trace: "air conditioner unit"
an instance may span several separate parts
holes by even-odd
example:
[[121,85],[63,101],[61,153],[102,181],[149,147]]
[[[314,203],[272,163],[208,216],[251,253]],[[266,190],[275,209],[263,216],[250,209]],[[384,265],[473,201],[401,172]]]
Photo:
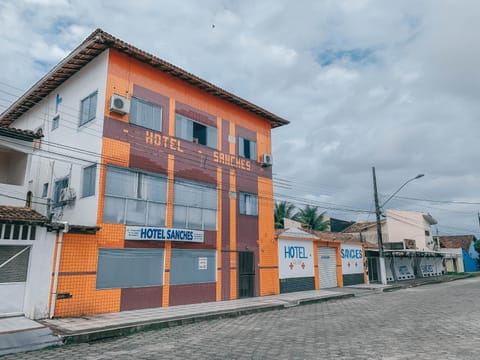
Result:
[[115,94],[111,96],[110,101],[110,112],[114,112],[123,115],[129,113],[130,105],[130,101],[126,98],[122,96]]
[[262,154],[261,159],[261,166],[263,167],[267,167],[272,166],[273,162],[272,155],[270,154]]
[[68,188],[63,188],[60,193],[60,201],[66,203],[72,202],[76,197],[76,193],[74,189],[72,188],[70,188],[66,187]]

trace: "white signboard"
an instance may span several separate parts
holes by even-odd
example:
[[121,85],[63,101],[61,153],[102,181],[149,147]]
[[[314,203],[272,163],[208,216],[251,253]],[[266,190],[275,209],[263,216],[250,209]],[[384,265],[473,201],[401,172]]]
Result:
[[198,260],[198,269],[201,270],[207,270],[208,268],[208,258],[206,257],[199,257]]
[[312,241],[304,241],[280,239],[278,241],[279,267],[279,279],[305,277],[314,277],[313,245]]
[[358,274],[364,272],[363,263],[363,257],[362,246],[360,245],[342,244],[341,247],[342,271],[342,274],[346,275],[347,274]]
[[153,227],[128,226],[127,225],[125,233],[125,240],[143,240],[166,241],[168,240],[173,241],[204,243],[204,233],[203,231],[184,229],[173,228]]

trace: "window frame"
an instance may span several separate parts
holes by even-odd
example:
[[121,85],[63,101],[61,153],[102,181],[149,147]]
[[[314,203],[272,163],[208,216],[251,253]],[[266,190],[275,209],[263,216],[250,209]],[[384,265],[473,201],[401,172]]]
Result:
[[[137,126],[158,132],[162,132],[163,120],[163,107],[160,105],[156,103],[140,98],[141,97],[132,96],[130,100],[129,124]],[[146,105],[158,108],[160,117],[159,118],[159,124],[158,129],[143,125],[132,121],[132,114],[135,114],[132,110],[133,107],[135,102]],[[134,105],[137,106],[139,105]]]
[[[144,171],[133,169],[120,167],[112,165],[108,165],[104,192],[104,216],[103,221],[106,223],[132,225],[139,225],[139,222],[132,222],[129,220],[128,212],[129,206],[135,206],[135,201],[139,206],[142,201],[146,207],[144,217],[145,223],[141,224],[147,226],[166,226],[166,211],[168,199],[168,180],[167,176],[161,174],[151,173]],[[130,185],[134,188],[128,190],[127,195],[113,193],[109,193],[107,188],[108,182],[107,183],[109,169],[113,169],[113,171],[118,171],[124,174],[133,175],[132,182]],[[106,209],[106,205],[109,199],[122,202],[123,209],[122,220],[121,222],[113,222],[105,219]],[[146,183],[149,177],[158,178],[162,179],[165,188],[164,201],[160,199],[151,200],[151,197],[148,193],[150,184]],[[154,204],[151,206],[164,206],[165,210],[163,222],[159,224],[148,221],[153,218],[149,212],[150,208],[150,204]]]
[[[95,90],[95,91],[91,93],[80,101],[80,106],[79,127],[81,127],[91,122],[96,119],[97,108],[98,98],[98,90]],[[87,115],[86,119],[82,119],[85,112],[84,109],[84,105],[87,100],[88,100],[88,108]],[[94,104],[94,110],[92,113],[92,104]],[[91,98],[95,98],[95,102],[93,103]]]
[[52,118],[51,132],[52,131],[53,131],[59,128],[60,115],[58,114],[56,115]]
[[[82,169],[82,189],[81,198],[85,198],[87,197],[94,196],[96,192],[96,176],[97,164],[93,164],[88,166],[87,166]],[[93,169],[93,181],[91,176],[90,178],[90,185],[92,185],[92,189],[86,194],[85,193],[86,175],[86,171],[91,170],[89,169]]]
[[[218,190],[217,186],[207,183],[176,178],[173,183],[173,200],[172,221],[174,227],[178,227],[195,230],[210,231],[218,231]],[[190,202],[191,203],[185,202],[184,198],[180,199],[176,196],[178,189],[175,185],[186,187],[190,186],[198,191],[199,188],[208,189],[215,192],[215,201],[210,201],[210,205],[208,199],[204,197],[209,195],[203,192],[200,194],[196,193],[197,199],[191,195],[187,197]],[[194,220],[189,216],[194,212],[200,211],[201,221],[200,227],[194,226],[192,227],[190,223]],[[183,210],[185,214],[185,219],[180,226],[178,224],[179,220],[175,218],[176,212],[180,211]],[[208,214],[214,212],[215,212],[215,223],[214,227],[209,227],[210,223],[205,223],[208,218]],[[195,202],[198,198],[200,196],[200,203]]]
[[[60,200],[61,194],[61,190],[69,187],[70,181],[70,180],[69,176],[64,176],[66,177],[59,178],[55,180],[53,192],[52,207],[55,208],[63,206],[65,204]],[[62,181],[62,183],[66,182],[66,186],[59,188],[58,186]]]
[[[239,192],[239,197],[238,195],[239,201],[239,214],[241,215],[258,217],[258,194],[247,192]],[[255,205],[253,213],[249,213],[252,211],[247,211],[247,198],[255,198],[256,200],[256,205]]]
[[[257,161],[257,142],[248,138],[238,136],[238,156],[247,159],[254,161]],[[246,142],[248,145],[248,150],[249,156],[247,157],[245,152],[246,146]],[[254,154],[251,154],[251,144],[254,144]],[[241,141],[242,142],[242,146],[240,146]],[[243,149],[243,152],[240,150]]]
[[[200,145],[208,147],[212,149],[218,150],[218,129],[215,127],[201,122],[193,119],[187,116],[175,112],[175,137],[194,143]],[[192,123],[192,127],[191,134],[179,134],[178,130],[179,128],[178,123],[179,119],[184,121],[188,121]],[[200,126],[205,128],[205,144],[201,142],[199,138],[194,137],[195,133],[195,126]],[[212,135],[209,136],[209,132],[214,132],[215,132],[214,136]],[[210,139],[214,139],[214,144],[208,141]]]

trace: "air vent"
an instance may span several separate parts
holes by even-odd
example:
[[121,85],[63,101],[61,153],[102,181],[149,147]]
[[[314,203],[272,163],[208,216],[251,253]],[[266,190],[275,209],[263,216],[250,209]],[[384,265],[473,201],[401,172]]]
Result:
[[111,96],[110,101],[110,112],[114,112],[123,115],[129,113],[130,103],[131,102],[124,97],[119,95],[115,94]]

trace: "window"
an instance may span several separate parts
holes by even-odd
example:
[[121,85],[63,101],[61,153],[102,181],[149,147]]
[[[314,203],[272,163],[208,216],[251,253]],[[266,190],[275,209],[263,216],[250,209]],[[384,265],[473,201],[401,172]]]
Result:
[[167,190],[167,181],[166,177],[158,175],[153,175],[141,172],[109,166],[107,170],[105,191],[104,222],[109,223],[117,223],[135,225],[164,226],[165,222]]
[[195,250],[171,249],[170,276],[170,284],[173,285],[216,282],[216,250]]
[[163,285],[164,267],[164,249],[122,249],[100,248],[98,254],[98,259],[96,285],[96,289],[129,288],[159,286]]
[[173,220],[173,226],[181,228],[208,230],[216,230],[217,206],[217,189],[213,186],[205,184],[190,182],[182,180],[175,180],[174,185],[174,197]]
[[43,186],[42,194],[42,198],[46,198],[48,195],[48,189],[49,185],[48,183],[44,183]]
[[425,234],[426,236],[430,236],[430,232],[427,230],[425,230]]
[[257,142],[240,137],[239,138],[239,156],[252,160],[256,160],[257,159],[256,154],[256,143]]
[[258,215],[258,196],[255,194],[246,193],[240,192],[239,197],[240,214],[245,215],[259,216]]
[[213,148],[217,149],[217,129],[213,127],[199,123],[180,114],[176,114],[176,136],[182,139],[193,142]]
[[83,197],[93,196],[95,194],[96,174],[96,165],[90,165],[92,166],[85,167],[83,170],[82,196]]
[[80,118],[80,122],[79,126],[81,126],[95,119],[96,115],[97,97],[97,92],[94,92],[87,97],[81,101]]
[[70,178],[66,177],[55,181],[54,193],[53,200],[53,207],[58,207],[63,205],[63,203],[61,200],[61,192],[63,189],[68,187],[69,183],[69,179]]
[[162,109],[160,106],[132,97],[131,101],[130,114],[130,123],[140,126],[158,131],[161,131],[162,123]]
[[57,116],[53,117],[52,122],[52,131],[58,128],[59,126],[60,115],[55,115]]

